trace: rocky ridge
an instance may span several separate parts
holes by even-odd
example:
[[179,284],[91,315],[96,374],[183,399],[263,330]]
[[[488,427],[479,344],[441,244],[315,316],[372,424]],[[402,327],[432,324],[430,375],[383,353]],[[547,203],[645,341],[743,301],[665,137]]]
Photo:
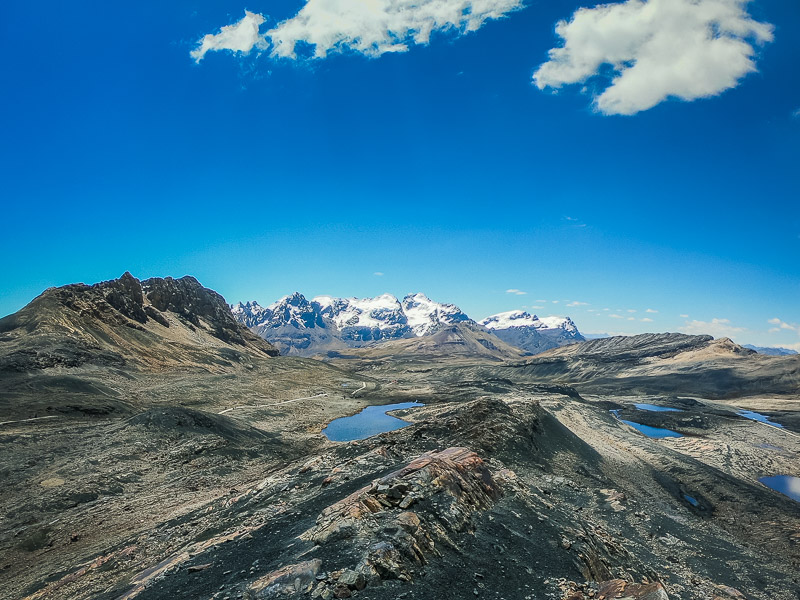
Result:
[[255,335],[235,320],[222,296],[204,287],[193,277],[148,279],[141,282],[127,272],[118,279],[92,285],[74,284],[47,290],[21,310],[0,320],[0,371],[24,372],[55,367],[77,367],[86,363],[121,366],[130,363],[146,368],[158,368],[178,362],[191,363],[193,357],[207,364],[209,346],[220,352],[220,360],[229,360],[238,356],[275,356],[278,352],[272,345]]

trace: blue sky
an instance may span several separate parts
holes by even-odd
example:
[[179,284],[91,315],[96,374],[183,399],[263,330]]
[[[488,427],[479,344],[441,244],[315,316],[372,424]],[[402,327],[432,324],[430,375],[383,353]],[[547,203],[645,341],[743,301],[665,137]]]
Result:
[[[394,36],[370,30],[370,20],[348,19],[340,32],[313,2],[181,1],[120,6],[101,2],[28,4],[12,0],[0,6],[0,108],[0,164],[3,204],[0,275],[0,314],[13,313],[48,286],[113,278],[128,270],[138,277],[191,274],[232,301],[255,299],[264,305],[289,292],[354,296],[423,291],[436,300],[454,302],[475,318],[524,306],[541,315],[568,314],[586,332],[682,331],[730,336],[739,342],[800,348],[800,82],[795,71],[800,52],[800,4],[784,0],[724,1],[742,32],[726,35],[715,48],[680,36],[704,24],[685,0],[597,9],[594,3],[499,0],[458,0],[475,15],[488,10],[501,17],[472,25],[462,21],[415,44],[414,31],[431,11],[447,16],[453,0],[381,0],[378,5],[408,4],[406,11],[386,17]],[[244,35],[207,38],[210,49],[196,62],[199,40],[245,19],[245,9],[264,18],[249,53],[225,51],[226,44],[252,44]],[[407,51],[382,53],[387,42],[406,44]],[[625,41],[606,48],[597,39]]]

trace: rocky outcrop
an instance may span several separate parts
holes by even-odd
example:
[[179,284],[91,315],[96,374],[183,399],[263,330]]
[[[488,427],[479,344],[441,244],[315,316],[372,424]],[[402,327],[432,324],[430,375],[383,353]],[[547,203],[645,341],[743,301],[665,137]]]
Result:
[[633,583],[620,579],[612,579],[601,583],[578,586],[574,584],[567,587],[563,600],[588,600],[592,599],[609,600],[615,599],[626,600],[670,600],[663,585],[657,582],[651,583]]
[[[426,564],[430,555],[436,555],[441,544],[451,544],[451,536],[470,529],[473,514],[489,509],[503,495],[499,482],[507,473],[493,474],[477,454],[465,448],[452,447],[442,451],[422,455],[398,470],[375,481],[322,511],[315,525],[299,537],[326,548],[328,555],[339,553],[349,564],[339,565],[317,583],[312,592],[312,598],[349,598],[352,592],[388,579],[413,581],[415,569]],[[261,591],[258,598],[270,598],[283,593],[299,591],[295,586],[289,589],[265,585],[261,580],[252,587]],[[287,570],[294,572],[300,565],[295,565]]]
[[204,287],[193,277],[186,276],[179,279],[167,278],[151,278],[142,282],[142,289],[148,301],[155,310],[162,312],[170,311],[197,327],[201,326],[201,318],[209,325],[214,336],[226,342],[239,345],[245,345],[246,330],[239,325],[232,315],[228,306],[223,297],[214,291]]
[[704,347],[715,338],[708,335],[690,335],[678,333],[647,334],[633,335],[635,336],[619,336],[590,340],[580,344],[553,350],[539,358],[546,359],[551,357],[590,358],[608,359],[615,362],[619,362],[659,357],[663,358]]
[[[180,358],[180,346],[199,360],[209,349],[197,332],[236,348],[236,352],[275,357],[279,353],[272,345],[252,333],[234,319],[224,299],[218,293],[203,287],[194,277],[151,279],[141,282],[126,271],[120,278],[91,285],[75,284],[47,290],[21,310],[0,320],[0,371],[21,372],[57,367],[75,367],[85,364],[121,366],[131,360],[151,363],[168,362],[170,357]],[[210,362],[226,360],[215,358]]]

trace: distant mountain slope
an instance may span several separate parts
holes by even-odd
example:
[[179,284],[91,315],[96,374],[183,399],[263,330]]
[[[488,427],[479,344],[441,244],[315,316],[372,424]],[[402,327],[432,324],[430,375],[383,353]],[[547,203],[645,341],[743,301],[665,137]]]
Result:
[[535,354],[554,348],[583,341],[585,338],[581,335],[573,321],[568,317],[547,317],[541,318],[523,311],[517,310],[497,314],[483,319],[479,323],[489,329],[496,335],[507,343]]
[[[593,340],[550,350],[504,370],[513,372],[514,377],[526,380],[573,385],[581,392],[600,393],[686,394],[707,397],[731,397],[756,394],[796,394],[800,386],[800,356],[772,357],[763,356],[736,344],[727,338],[716,339],[706,336],[665,333],[613,337]],[[512,377],[506,371],[503,376]]]
[[139,368],[159,370],[168,366],[227,364],[245,355],[264,357],[278,355],[274,347],[242,326],[233,318],[225,301],[219,294],[204,287],[193,277],[138,280],[126,272],[121,278],[92,285],[74,284],[47,290],[19,311],[0,320],[0,372],[21,372],[57,367],[74,367],[86,364],[113,366],[131,365]]
[[799,353],[795,350],[779,347],[767,347],[755,346],[750,344],[746,344],[742,346],[752,350],[760,354],[774,356],[785,356],[796,355]]
[[462,322],[439,328],[435,333],[424,336],[386,341],[382,343],[338,352],[329,352],[326,357],[334,359],[355,359],[364,362],[380,362],[390,359],[394,365],[405,363],[422,363],[429,364],[433,361],[446,361],[450,364],[460,361],[473,362],[502,362],[523,360],[529,354],[504,342],[479,325],[468,322]]
[[495,315],[477,323],[454,304],[435,302],[422,293],[409,294],[400,300],[388,293],[374,298],[336,298],[329,296],[319,296],[309,300],[297,292],[265,307],[255,302],[239,303],[230,307],[234,317],[259,335],[275,344],[283,354],[307,356],[350,348],[355,348],[391,340],[428,336],[456,324],[464,324],[489,330],[500,339],[529,353],[535,353],[566,344],[584,340],[575,325],[568,317],[549,317],[541,318],[517,311]]

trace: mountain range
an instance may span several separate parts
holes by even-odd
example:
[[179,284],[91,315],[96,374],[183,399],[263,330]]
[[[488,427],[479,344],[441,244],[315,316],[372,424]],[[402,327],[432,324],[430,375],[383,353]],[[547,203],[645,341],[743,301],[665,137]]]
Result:
[[[488,342],[489,346],[500,345],[500,341],[531,354],[585,340],[570,317],[539,317],[519,310],[506,312],[475,321],[454,304],[435,302],[422,293],[408,294],[401,300],[389,293],[372,298],[337,298],[329,296],[319,296],[309,300],[302,293],[296,292],[264,307],[254,301],[232,305],[230,310],[238,321],[277,347],[286,355],[311,356],[397,340],[429,336],[457,325],[463,325],[483,339],[487,335],[498,340]],[[508,348],[503,354],[508,357]]]
[[798,355],[797,351],[791,349],[779,347],[769,347],[757,346],[750,344],[744,344],[743,347],[755,351],[760,354],[775,356],[783,356]]
[[[48,289],[16,313],[0,320],[0,474],[2,597],[30,600],[159,600],[167,598],[335,599],[552,598],[575,600],[620,597],[636,600],[796,600],[800,513],[792,491],[763,483],[785,474],[798,481],[800,356],[763,356],[723,338],[672,333],[618,336],[561,346],[533,356],[501,340],[494,332],[528,328],[557,338],[580,334],[569,323],[512,311],[476,322],[452,305],[440,305],[421,295],[358,300],[293,296],[270,307],[235,311],[221,296],[191,277],[136,280],[127,272],[118,280]],[[235,318],[248,319],[321,336],[345,347],[320,359],[278,355],[276,348]],[[335,438],[326,433],[334,422],[371,414],[406,423],[372,435]],[[673,433],[669,439],[653,439],[646,428]]]

